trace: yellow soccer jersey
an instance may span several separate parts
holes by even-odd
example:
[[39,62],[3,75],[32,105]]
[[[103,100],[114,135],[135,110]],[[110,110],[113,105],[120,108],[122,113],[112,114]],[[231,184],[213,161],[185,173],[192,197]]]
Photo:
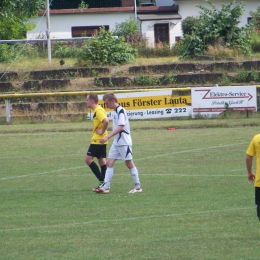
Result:
[[95,144],[100,145],[109,143],[108,142],[108,141],[104,143],[100,143],[100,140],[104,137],[108,135],[107,131],[104,132],[103,135],[100,135],[96,133],[97,128],[102,129],[103,127],[103,123],[102,123],[105,118],[107,118],[107,116],[105,111],[99,104],[93,112],[93,128],[92,135],[91,144]]
[[256,187],[260,187],[260,134],[254,136],[246,152],[246,154],[247,154],[251,156],[256,156],[256,161],[257,167],[255,181],[255,185]]

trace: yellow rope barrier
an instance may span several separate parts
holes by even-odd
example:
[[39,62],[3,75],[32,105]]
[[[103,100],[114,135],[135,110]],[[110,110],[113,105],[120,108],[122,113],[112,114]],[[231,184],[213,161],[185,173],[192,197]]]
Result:
[[62,92],[36,93],[25,93],[5,94],[0,94],[0,98],[3,99],[23,98],[34,97],[48,97],[67,96],[85,96],[89,94],[90,93],[103,94],[108,92],[119,93],[141,92],[150,91],[161,91],[166,90],[177,91],[181,91],[190,90],[191,88],[162,88],[154,89],[156,88],[152,89],[141,89],[121,90],[114,90],[90,91],[67,92]]
[[[121,90],[107,90],[97,91],[91,90],[87,91],[67,92],[49,92],[43,93],[45,92],[38,93],[40,92],[34,93],[20,93],[10,94],[12,93],[6,94],[0,94],[0,99],[8,99],[19,98],[38,97],[48,97],[67,96],[85,96],[89,94],[90,93],[103,94],[108,92],[119,93],[141,92],[157,91],[170,90],[174,92],[182,91],[186,91],[191,89],[191,87],[187,87],[185,88],[161,88],[145,89],[141,89]],[[260,88],[260,85],[257,85],[256,88]]]

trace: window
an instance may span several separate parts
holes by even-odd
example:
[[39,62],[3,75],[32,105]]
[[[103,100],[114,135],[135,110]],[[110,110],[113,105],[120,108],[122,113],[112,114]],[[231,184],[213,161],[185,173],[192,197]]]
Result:
[[139,5],[142,6],[156,6],[156,4],[155,0],[139,0]]
[[[56,0],[54,1],[50,1],[50,6],[52,10],[57,9],[78,9],[78,6],[81,2],[81,0]],[[89,4],[89,8],[95,8],[114,7],[121,7],[121,0],[97,0],[85,0],[84,2],[87,4]]]
[[[72,27],[72,37],[92,37],[94,33],[95,34],[98,34],[100,30],[100,27],[102,27],[102,25],[98,26],[82,26]],[[109,26],[107,25],[103,26],[107,31],[109,30]]]
[[175,42],[179,42],[181,39],[181,37],[180,36],[176,36],[175,38]]

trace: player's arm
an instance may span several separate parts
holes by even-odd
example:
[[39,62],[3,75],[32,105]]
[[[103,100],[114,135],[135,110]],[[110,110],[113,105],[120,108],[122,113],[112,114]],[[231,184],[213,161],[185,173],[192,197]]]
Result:
[[252,170],[253,158],[254,157],[247,154],[246,159],[246,165],[248,173],[248,179],[250,182],[254,182],[255,178],[255,175],[253,171]]
[[105,137],[100,140],[101,143],[104,143],[105,142],[110,138],[123,131],[124,127],[124,125],[118,125],[120,126],[116,126],[118,127],[110,133]]
[[103,134],[107,129],[109,123],[109,119],[107,118],[106,118],[102,121],[103,125],[102,129],[98,128],[97,127],[96,133],[100,135],[104,135]]
[[108,118],[106,118],[102,121],[103,125],[102,130],[101,128],[97,128],[96,133],[100,135],[104,134],[107,129],[109,121]]

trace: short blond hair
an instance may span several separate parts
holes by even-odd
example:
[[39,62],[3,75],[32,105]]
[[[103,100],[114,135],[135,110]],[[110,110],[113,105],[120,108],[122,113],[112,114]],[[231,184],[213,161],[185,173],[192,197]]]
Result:
[[117,104],[118,102],[118,100],[114,93],[106,93],[103,97],[103,101],[108,100],[109,101],[114,100]]

